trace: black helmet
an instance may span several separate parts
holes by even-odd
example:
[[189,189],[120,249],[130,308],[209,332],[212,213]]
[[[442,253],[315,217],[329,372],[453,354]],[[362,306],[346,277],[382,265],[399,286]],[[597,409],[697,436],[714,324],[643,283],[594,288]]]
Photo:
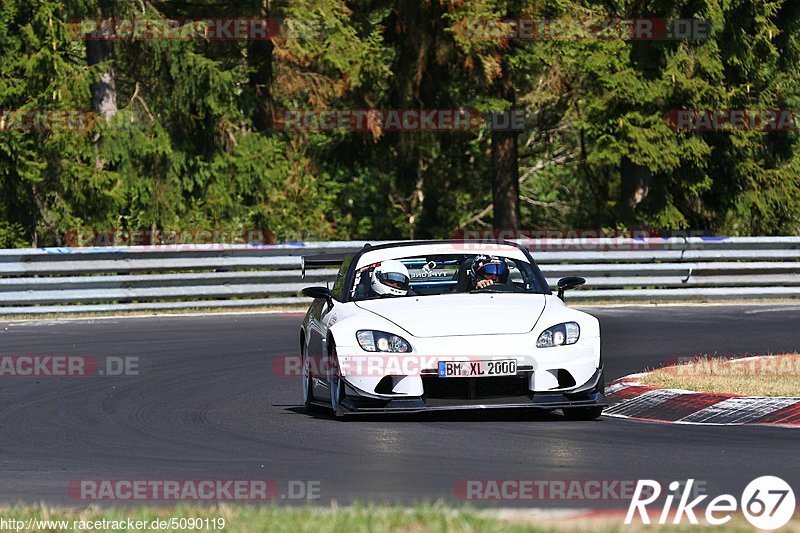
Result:
[[489,276],[496,277],[499,282],[506,283],[509,277],[509,268],[504,258],[500,257],[484,255],[479,255],[473,260],[470,272],[473,285],[476,285],[479,280],[488,279]]

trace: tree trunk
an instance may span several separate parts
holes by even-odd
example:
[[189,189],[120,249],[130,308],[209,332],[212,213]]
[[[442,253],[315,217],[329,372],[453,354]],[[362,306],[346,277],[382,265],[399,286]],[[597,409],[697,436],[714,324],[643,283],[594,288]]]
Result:
[[[258,101],[258,105],[253,117],[253,124],[257,131],[266,131],[273,125],[273,102],[271,92],[271,86],[273,75],[273,53],[274,45],[269,37],[265,40],[250,40],[247,47],[248,61],[253,68],[249,77],[249,85],[254,92]],[[263,0],[260,13],[260,18],[267,19],[270,11],[269,0]]]
[[[117,99],[115,83],[115,74],[112,65],[106,65],[99,74],[99,80],[90,85],[92,100],[92,107],[95,113],[101,116],[108,122],[117,112]],[[90,68],[96,65],[110,61],[113,57],[111,40],[96,39],[85,39],[87,63]],[[98,18],[105,19],[109,17],[107,10],[98,7],[97,12]]]
[[[520,228],[519,174],[518,163],[518,132],[511,127],[500,129],[495,127],[491,133],[491,154],[492,184],[494,219],[494,229],[513,230]],[[515,93],[508,69],[504,60],[502,71],[502,77],[499,81],[500,87],[500,96],[512,104],[508,112],[513,112],[516,100]]]
[[[107,123],[117,114],[117,100],[114,69],[110,64],[106,64],[99,73],[99,80],[89,85],[92,101],[92,108],[95,114],[102,117]],[[94,38],[96,39],[85,39],[86,49],[87,65],[91,68],[96,65],[106,63],[112,59],[112,42],[108,40]],[[105,162],[96,152],[95,161],[95,168],[100,169],[105,168]],[[99,6],[96,13],[100,19],[107,19],[109,11]],[[96,149],[100,137],[99,135],[94,138]]]
[[517,133],[510,131],[493,131],[491,141],[492,153],[491,157],[493,176],[492,186],[493,190],[494,224],[495,229],[519,229],[520,225],[519,184],[517,152]]
[[623,157],[620,168],[621,177],[620,188],[620,204],[623,216],[628,222],[632,222],[635,217],[635,211],[637,207],[647,196],[649,192],[650,172],[646,167],[633,163],[629,158]]

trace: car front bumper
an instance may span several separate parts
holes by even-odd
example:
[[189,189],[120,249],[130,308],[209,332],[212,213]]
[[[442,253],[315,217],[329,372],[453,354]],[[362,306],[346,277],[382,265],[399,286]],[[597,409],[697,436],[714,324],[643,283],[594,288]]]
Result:
[[[360,395],[358,390],[345,383],[346,396],[341,403],[342,414],[397,413],[414,413],[438,411],[453,411],[495,409],[527,409],[550,410],[570,408],[605,407],[609,404],[605,403],[603,369],[602,364],[586,382],[571,389],[549,392],[527,392],[510,396],[433,398],[425,395],[415,397],[384,399]],[[485,378],[458,378],[479,380]]]

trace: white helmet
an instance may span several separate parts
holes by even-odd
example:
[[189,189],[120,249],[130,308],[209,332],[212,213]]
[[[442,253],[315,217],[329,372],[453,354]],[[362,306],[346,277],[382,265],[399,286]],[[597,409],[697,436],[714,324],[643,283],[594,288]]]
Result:
[[373,291],[379,295],[383,295],[404,296],[408,293],[410,280],[408,269],[400,261],[394,260],[388,260],[383,262],[374,269],[371,275],[371,286]]

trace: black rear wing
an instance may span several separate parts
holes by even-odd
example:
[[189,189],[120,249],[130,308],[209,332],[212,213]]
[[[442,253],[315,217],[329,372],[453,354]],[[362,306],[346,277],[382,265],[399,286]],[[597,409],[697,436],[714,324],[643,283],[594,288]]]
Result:
[[306,271],[306,267],[316,268],[330,266],[340,267],[341,265],[350,254],[344,253],[339,253],[335,254],[327,254],[308,256],[301,256],[301,275],[304,279]]

